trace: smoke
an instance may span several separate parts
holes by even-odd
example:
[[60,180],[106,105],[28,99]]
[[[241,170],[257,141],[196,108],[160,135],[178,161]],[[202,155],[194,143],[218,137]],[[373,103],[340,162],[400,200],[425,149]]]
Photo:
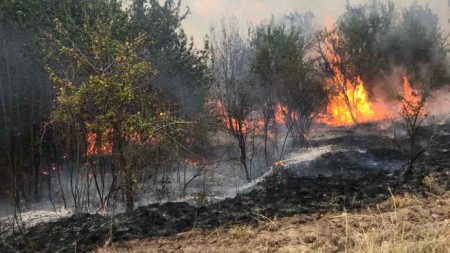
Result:
[[450,85],[447,85],[447,86],[440,89],[432,93],[431,99],[429,101],[427,105],[427,109],[431,116],[435,119],[438,124],[443,124],[447,122],[450,122]]
[[[190,17],[184,21],[184,27],[188,35],[193,36],[197,42],[201,41],[208,32],[210,21],[216,17],[226,13],[231,13],[237,17],[241,27],[245,26],[250,22],[254,24],[271,17],[272,15],[277,16],[293,11],[304,12],[310,11],[314,13],[315,17],[315,25],[321,26],[325,26],[328,19],[336,20],[345,10],[345,6],[347,2],[354,5],[371,3],[369,0],[332,0],[334,1],[324,0],[313,1],[307,0],[210,0],[184,0],[184,5],[189,6],[191,13]],[[434,1],[424,0],[395,0],[396,7],[402,8],[410,5],[416,2],[421,5],[428,5],[430,9],[438,15],[441,27],[447,35],[450,31],[450,26],[447,21],[450,14],[449,7],[446,0],[438,0]],[[383,3],[387,3],[387,0],[382,0]],[[196,44],[201,47],[201,42]]]

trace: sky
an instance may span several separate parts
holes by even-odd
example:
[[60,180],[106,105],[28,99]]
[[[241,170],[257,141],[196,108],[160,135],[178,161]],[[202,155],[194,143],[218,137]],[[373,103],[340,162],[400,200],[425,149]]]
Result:
[[[314,21],[316,25],[321,26],[330,21],[330,17],[335,20],[342,14],[347,0],[182,0],[183,5],[189,6],[191,13],[188,18],[183,24],[185,31],[189,36],[193,36],[197,46],[202,46],[203,39],[208,32],[211,22],[225,15],[232,15],[236,17],[242,28],[242,32],[245,33],[249,24],[257,24],[262,21],[269,18],[273,15],[278,16],[291,11],[296,11],[301,12],[312,11],[315,16]],[[450,34],[450,0],[394,0],[395,4],[400,8],[416,2],[420,4],[428,4],[431,9],[438,14],[442,28],[446,34]],[[352,4],[358,4],[369,3],[371,0],[348,0]]]

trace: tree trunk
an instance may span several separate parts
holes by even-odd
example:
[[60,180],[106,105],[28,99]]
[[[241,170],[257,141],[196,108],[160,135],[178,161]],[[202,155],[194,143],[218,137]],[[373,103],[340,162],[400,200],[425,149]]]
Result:
[[125,188],[126,208],[126,213],[129,213],[133,211],[134,209],[134,198],[133,175],[132,168],[127,168],[126,171]]
[[241,153],[241,155],[240,160],[244,168],[245,174],[246,174],[246,178],[248,182],[251,182],[251,177],[250,172],[246,163],[246,149],[245,136],[242,135],[244,134],[239,134],[238,138],[239,142],[239,146]]

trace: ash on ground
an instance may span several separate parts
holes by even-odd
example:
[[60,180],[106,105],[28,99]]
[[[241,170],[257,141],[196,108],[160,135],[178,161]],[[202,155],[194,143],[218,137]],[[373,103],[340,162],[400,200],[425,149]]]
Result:
[[427,151],[417,163],[414,179],[406,180],[403,174],[405,163],[404,153],[395,145],[387,130],[383,130],[373,123],[351,128],[335,129],[331,131],[318,132],[311,139],[308,147],[296,150],[254,182],[244,185],[235,197],[225,199],[209,205],[198,206],[183,202],[172,202],[142,206],[130,214],[119,214],[107,217],[96,214],[77,214],[51,222],[33,223],[20,233],[4,234],[0,243],[0,252],[88,252],[108,242],[156,236],[170,235],[196,228],[208,229],[235,224],[249,224],[258,222],[263,217],[284,217],[300,214],[320,215],[332,211],[345,210],[349,211],[370,207],[387,199],[393,194],[402,194],[406,192],[417,194],[424,194],[423,179],[430,174],[447,190],[449,189],[450,173],[450,124],[427,127],[425,133],[432,137]]

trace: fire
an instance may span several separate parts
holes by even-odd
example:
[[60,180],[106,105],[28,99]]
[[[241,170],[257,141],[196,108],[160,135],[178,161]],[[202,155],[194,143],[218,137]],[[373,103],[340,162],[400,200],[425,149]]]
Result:
[[284,165],[283,161],[276,161],[274,164],[275,167],[284,167]]
[[[276,107],[275,114],[275,119],[276,123],[281,124],[287,123],[286,122],[286,116],[289,115],[289,110],[287,106],[280,104],[279,103]],[[290,118],[294,120],[298,120],[298,116],[293,112],[291,112]]]
[[355,83],[351,83],[349,80],[345,81],[339,77],[339,73],[333,78],[333,82],[341,83],[343,86],[337,94],[330,98],[327,108],[327,113],[323,118],[322,122],[334,126],[348,126],[357,123],[378,120],[385,117],[385,113],[377,113],[374,109],[374,105],[369,101],[367,92],[361,79],[357,76]]
[[406,75],[403,75],[402,80],[403,78],[403,87],[405,99],[409,101],[413,101],[417,102],[418,101],[418,97],[415,95],[415,91],[413,90],[409,81]]
[[255,117],[253,117],[254,119],[243,120],[242,122],[239,122],[239,120],[227,114],[225,107],[222,102],[223,101],[217,101],[216,103],[216,107],[222,121],[227,129],[232,132],[249,133],[254,134],[252,135],[257,135],[262,133],[264,125],[264,121],[262,119],[258,119]]
[[100,154],[108,155],[112,154],[113,148],[113,144],[110,138],[111,135],[113,131],[112,129],[108,129],[102,134],[101,139],[101,144],[100,151],[99,153],[99,149],[97,145],[97,133],[93,132],[94,131],[89,131],[86,137],[87,145],[88,143],[86,154],[88,156],[92,156]]
[[[235,118],[228,114],[222,101],[215,101],[211,100],[213,101],[209,101],[209,105],[212,105],[217,111],[219,115],[220,119],[227,130],[235,133],[238,132],[255,136],[264,136],[264,121],[259,113],[255,111],[251,112],[247,119],[240,122]],[[297,120],[298,116],[293,112],[290,111],[286,105],[280,103],[276,105],[274,115],[275,123],[281,125],[285,124],[290,116],[290,120]],[[269,131],[268,136],[271,140],[274,137],[273,132]]]
[[[97,143],[97,133],[90,130],[86,136],[87,145],[86,154],[87,156],[104,155],[111,155],[113,152],[113,143],[111,138],[114,131],[113,129],[108,129],[102,133],[101,140],[101,145],[100,150]],[[126,141],[134,144],[145,143],[149,144],[153,146],[157,146],[162,142],[158,136],[152,135],[148,136],[147,138],[143,138],[139,133],[136,132],[131,134],[123,136]]]
[[400,109],[410,114],[414,114],[416,110],[422,110],[418,113],[423,113],[423,109],[420,105],[421,101],[421,97],[419,95],[417,91],[412,88],[407,76],[405,75],[404,74],[402,78],[403,82],[403,91],[402,100],[400,104]]
[[[375,105],[369,100],[367,91],[365,85],[359,75],[354,80],[350,80],[345,77],[337,66],[341,61],[340,57],[335,53],[331,42],[326,42],[325,55],[332,71],[334,75],[326,81],[326,85],[336,92],[329,100],[326,113],[321,115],[321,121],[329,125],[336,126],[349,126],[359,123],[383,119],[387,117],[390,113],[380,107],[375,110]],[[333,39],[339,40],[337,34]]]
[[225,126],[228,130],[236,132],[240,130],[242,132],[247,132],[248,127],[246,123],[247,122],[242,122],[241,127],[241,129],[239,129],[239,121],[234,118],[230,116],[228,116],[224,105],[222,101],[218,101],[216,102],[217,108],[217,110]]

